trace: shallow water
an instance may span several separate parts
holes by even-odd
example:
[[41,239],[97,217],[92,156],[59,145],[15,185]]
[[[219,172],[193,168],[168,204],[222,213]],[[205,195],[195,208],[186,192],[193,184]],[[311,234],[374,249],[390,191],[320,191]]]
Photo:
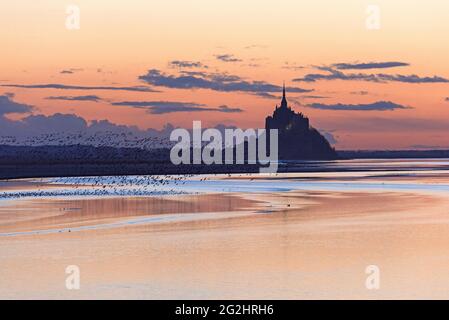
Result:
[[[291,173],[264,175],[215,175],[188,177],[147,177],[143,176],[36,179],[4,182],[0,183],[0,298],[140,298],[153,299],[172,298],[197,299],[245,298],[249,299],[366,298],[448,298],[449,278],[449,171],[444,169],[449,160],[363,160],[347,162],[347,167],[358,167],[359,171]],[[65,289],[65,267],[76,264],[81,270],[81,290]],[[376,265],[380,271],[380,289],[370,291],[365,285],[367,277],[366,267]],[[346,163],[339,161],[331,164],[340,167]]]

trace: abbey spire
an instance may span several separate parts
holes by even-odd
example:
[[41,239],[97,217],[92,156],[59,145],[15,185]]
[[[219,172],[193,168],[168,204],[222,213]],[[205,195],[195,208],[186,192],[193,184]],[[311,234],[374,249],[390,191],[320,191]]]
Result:
[[283,95],[281,103],[281,108],[287,108],[288,106],[287,100],[286,98],[286,94],[285,83],[284,81],[283,88]]

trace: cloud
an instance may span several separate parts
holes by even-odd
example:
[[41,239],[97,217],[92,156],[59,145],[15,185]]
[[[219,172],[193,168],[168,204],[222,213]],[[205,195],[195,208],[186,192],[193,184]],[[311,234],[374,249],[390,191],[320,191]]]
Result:
[[421,77],[417,75],[394,75],[382,74],[378,74],[377,77],[383,81],[392,81],[408,83],[448,83],[449,81],[448,79],[439,76],[427,77]]
[[227,113],[239,113],[245,111],[240,108],[233,108],[226,105],[222,105],[218,107],[217,111]]
[[180,74],[188,76],[194,76],[203,77],[207,77],[208,75],[208,73],[199,71],[190,71],[182,70],[181,69]]
[[201,107],[204,105],[195,103],[187,102],[181,102],[159,101],[125,101],[121,102],[115,102],[111,105],[118,106],[127,106],[142,109],[146,109],[148,113],[153,114],[160,114],[173,113],[177,112],[214,111],[211,109]]
[[73,114],[65,114],[58,113],[48,116],[40,114],[36,115],[30,115],[22,119],[18,120],[9,119],[3,116],[0,116],[0,136],[12,135],[15,136],[26,136],[30,137],[42,134],[49,134],[57,132],[66,133],[85,132],[94,133],[98,131],[113,132],[127,132],[131,131],[137,133],[141,131],[137,127],[113,124],[107,120],[95,120],[90,123],[83,118]]
[[45,99],[52,100],[57,100],[76,101],[90,101],[97,102],[102,100],[101,98],[95,95],[87,95],[83,96],[50,96],[45,98]]
[[80,116],[64,114],[57,113],[51,116],[39,115],[31,115],[27,117],[21,121],[23,125],[27,127],[27,131],[46,132],[53,131],[57,132],[60,131],[69,132],[86,129],[87,127],[87,122],[83,118],[79,117]]
[[83,71],[83,69],[79,68],[72,68],[68,69],[65,69],[59,72],[62,74],[72,74],[76,72]]
[[374,69],[387,68],[400,67],[409,66],[410,64],[402,62],[370,62],[366,63],[338,63],[331,65],[337,69],[342,70],[359,69],[357,70]]
[[312,95],[304,95],[299,98],[312,99],[327,99],[330,97],[326,96]]
[[208,68],[208,66],[198,61],[189,61],[175,60],[168,63],[170,67],[187,68]]
[[368,91],[363,91],[364,90],[360,91],[356,91],[350,92],[350,94],[355,95],[363,95],[361,96],[366,95],[370,94],[369,93]]
[[[246,92],[282,92],[282,87],[262,81],[246,81],[239,77],[234,75],[214,73],[208,74],[187,75],[183,74],[177,76],[175,75],[168,75],[156,69],[151,69],[146,74],[139,77],[139,79],[151,85],[155,86],[180,89],[208,89],[216,91],[229,92],[239,91]],[[303,89],[296,87],[290,87],[286,89],[290,92],[309,92],[314,90]]]
[[47,134],[57,132],[71,132],[83,130],[86,130],[87,126],[87,122],[83,118],[73,115],[65,115],[58,113],[51,116],[39,115],[31,115],[19,120],[12,120],[5,117],[0,117],[0,136],[29,137],[43,134]]
[[71,90],[106,90],[123,91],[146,92],[159,92],[149,87],[143,86],[116,87],[110,86],[79,86],[75,85],[53,84],[34,84],[30,85],[18,84],[5,84],[0,86],[5,87],[23,88],[30,89],[48,89]]
[[295,82],[314,82],[322,80],[361,80],[366,81],[379,82],[379,79],[374,75],[360,74],[362,73],[356,74],[346,74],[342,72],[329,67],[318,67],[318,69],[324,71],[328,72],[327,74],[317,73],[312,73],[304,75],[302,78],[296,78],[292,80]]
[[33,110],[33,106],[28,105],[15,102],[11,99],[15,96],[14,95],[9,93],[4,95],[0,95],[0,116],[11,113],[28,113],[32,111]]
[[141,108],[144,107],[166,107],[170,106],[183,107],[195,107],[204,106],[204,104],[201,104],[189,102],[181,102],[161,101],[125,101],[121,102],[116,102],[112,103],[112,105],[119,106],[129,106]]
[[130,107],[146,109],[148,113],[153,114],[162,114],[180,112],[202,112],[207,111],[228,113],[243,112],[243,110],[239,108],[232,108],[225,105],[220,106],[217,108],[213,108],[207,107],[203,104],[194,103],[190,102],[182,102],[160,101],[125,101],[121,102],[115,102],[111,105],[118,106],[130,106]]
[[404,106],[387,101],[381,101],[368,104],[328,104],[322,104],[316,103],[307,105],[307,107],[315,109],[326,110],[350,111],[390,111],[398,109],[411,109],[410,107]]
[[327,74],[315,73],[307,74],[301,78],[296,78],[292,80],[295,82],[314,82],[322,80],[341,80],[358,81],[377,82],[381,83],[392,82],[415,83],[448,83],[449,81],[448,79],[438,76],[426,77],[422,77],[414,74],[410,75],[398,75],[400,74],[393,75],[380,73],[376,74],[352,73],[344,73],[331,67],[316,67],[320,70],[328,72]]
[[215,55],[216,59],[220,60],[224,62],[241,62],[242,60],[238,58],[231,54],[222,54],[220,55]]

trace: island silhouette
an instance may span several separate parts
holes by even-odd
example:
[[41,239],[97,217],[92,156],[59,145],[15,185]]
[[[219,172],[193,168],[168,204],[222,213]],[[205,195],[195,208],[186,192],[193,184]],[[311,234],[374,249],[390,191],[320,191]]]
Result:
[[310,126],[309,119],[301,113],[297,113],[288,106],[286,95],[285,83],[284,83],[281,103],[279,107],[276,105],[273,115],[266,118],[265,125],[265,130],[278,129],[278,143],[279,151],[278,158],[281,160],[333,160],[338,159],[337,153],[324,136],[316,129]]

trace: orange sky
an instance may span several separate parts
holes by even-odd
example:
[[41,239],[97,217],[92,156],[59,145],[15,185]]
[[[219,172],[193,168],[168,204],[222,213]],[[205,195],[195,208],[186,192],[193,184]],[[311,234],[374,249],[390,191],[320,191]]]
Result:
[[[261,81],[280,86],[285,79],[287,86],[314,90],[306,93],[288,93],[290,105],[310,117],[312,125],[334,135],[337,149],[390,149],[420,147],[449,147],[449,82],[425,80],[434,76],[449,80],[448,1],[390,0],[365,1],[361,0],[317,0],[313,1],[285,0],[206,1],[198,0],[135,0],[125,1],[87,0],[65,1],[55,0],[3,2],[0,14],[0,40],[2,44],[0,85],[18,85],[55,84],[85,86],[147,86],[159,92],[142,92],[107,90],[62,90],[43,88],[0,87],[0,94],[14,93],[14,101],[34,106],[33,114],[71,113],[89,120],[106,119],[116,124],[136,125],[142,128],[162,128],[165,123],[189,127],[193,120],[202,120],[205,126],[223,124],[257,128],[264,126],[264,119],[280,101],[257,96],[252,92],[243,92],[237,89],[225,92],[203,88],[180,89],[148,83],[138,79],[152,69],[158,70],[165,76],[179,77],[182,71],[238,76],[241,82]],[[296,82],[292,80],[310,74],[329,74],[315,67],[344,63],[355,65],[372,63],[402,62],[410,65],[392,68],[338,69],[346,75],[357,74],[417,75],[420,80],[416,83],[393,80],[378,82],[355,80],[323,80],[312,82]],[[122,101],[197,103],[202,107],[215,109],[222,105],[244,111],[231,113],[211,111],[152,114],[145,108],[111,105]],[[391,102],[406,108],[388,111],[331,110],[336,105],[369,105],[381,101]],[[80,30],[66,29],[66,8],[71,3],[80,8]],[[369,4],[377,4],[380,10],[380,30],[369,30],[366,25]],[[50,96],[76,97],[96,94],[102,101],[70,101],[45,99]],[[177,68],[169,65],[171,61],[200,62],[204,67]],[[328,106],[325,110],[310,107],[314,102]],[[19,119],[29,114],[8,114],[9,119]],[[218,60],[217,55],[228,55],[229,61]],[[60,71],[74,69],[71,74]]]

